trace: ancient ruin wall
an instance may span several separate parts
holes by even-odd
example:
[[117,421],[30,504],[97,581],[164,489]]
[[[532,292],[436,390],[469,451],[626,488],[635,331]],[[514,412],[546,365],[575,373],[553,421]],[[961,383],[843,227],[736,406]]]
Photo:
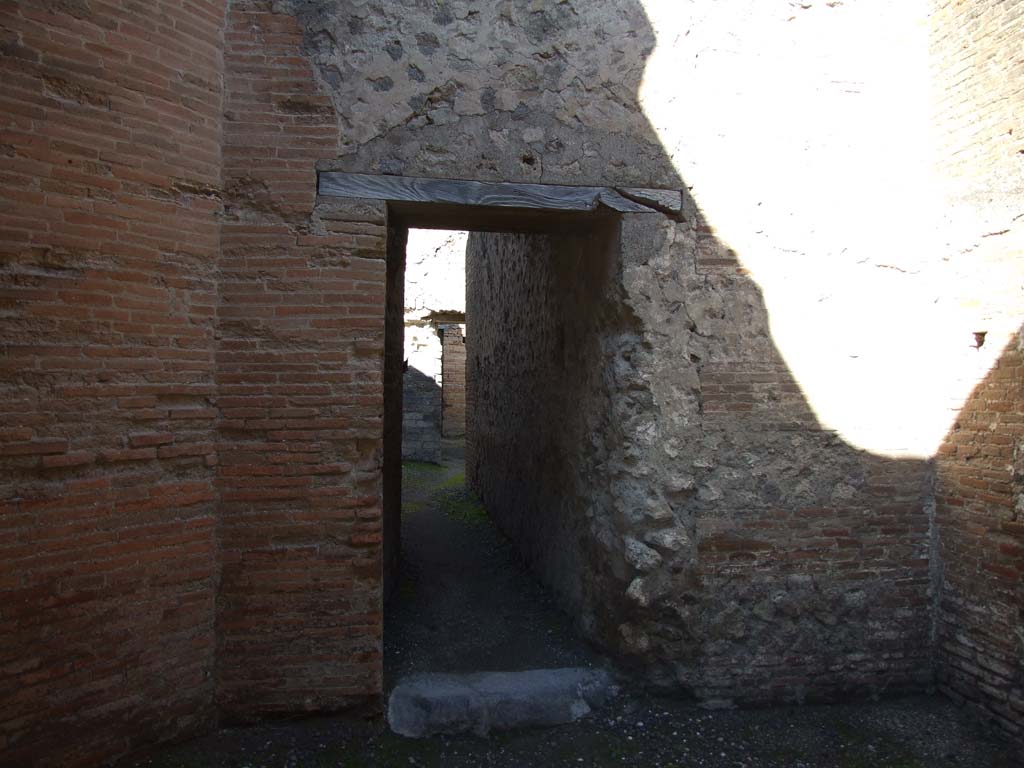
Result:
[[[435,379],[410,364],[403,377],[403,413],[401,443],[402,447],[401,454],[406,459],[436,463],[441,463],[442,411],[442,398],[441,387]],[[429,333],[434,333],[432,328],[422,329]]]
[[[313,202],[314,163],[357,171],[505,180],[654,184],[691,190],[690,227],[664,233],[669,255],[623,271],[623,298],[638,319],[607,357],[623,396],[603,423],[614,515],[651,508],[640,521],[605,515],[595,593],[624,601],[580,613],[586,626],[669,681],[728,696],[748,669],[750,690],[794,697],[810,693],[805,673],[825,668],[823,690],[841,677],[872,687],[917,676],[921,661],[905,648],[935,605],[923,588],[919,472],[964,402],[1019,326],[1019,223],[1011,204],[992,214],[983,192],[1012,203],[1021,134],[1003,120],[1019,113],[1011,51],[1020,23],[1010,3],[939,5],[948,22],[933,24],[933,62],[991,49],[966,67],[970,100],[952,90],[944,176],[979,179],[937,204],[917,162],[929,149],[919,21],[925,2],[686,3],[416,4],[273,0],[235,1],[222,39],[215,4],[48,2],[10,4],[2,12],[5,123],[3,232],[7,348],[3,544],[15,569],[2,572],[4,648],[54,648],[37,642],[54,625],[90,642],[4,665],[7,747],[53,751],[60,765],[118,754],[134,742],[195,726],[210,713],[212,504],[214,394],[221,417],[219,482],[223,500],[219,691],[226,712],[237,715],[354,705],[380,694],[380,532],[385,220],[381,204]],[[950,690],[979,691],[1002,713],[1021,679],[1011,663],[991,670],[1012,649],[988,641],[984,611],[991,600],[1007,623],[1015,603],[1007,570],[993,581],[976,562],[1011,563],[1020,534],[1001,487],[982,489],[943,471],[935,531],[947,562],[943,625]],[[225,218],[216,391],[210,386],[219,99],[219,46],[226,57]],[[976,411],[1013,443],[1013,388],[1002,387]],[[996,448],[971,437],[997,487],[1007,475]],[[78,711],[80,756],[61,750],[71,711]],[[948,242],[935,243],[934,211],[950,210]],[[1009,363],[989,379],[1020,381]],[[960,81],[956,63],[932,79]],[[954,470],[973,459],[956,444]],[[988,331],[988,344],[975,350],[973,332]],[[972,315],[982,296],[993,312]],[[714,662],[702,672],[696,647]]]
[[465,338],[462,328],[458,325],[447,325],[441,327],[442,339],[442,435],[447,438],[463,437],[465,433],[466,409],[466,357]]
[[[623,274],[623,300],[633,306],[642,340],[619,375],[635,392],[619,401],[628,439],[611,433],[628,471],[615,474],[615,509],[637,508],[650,487],[657,525],[680,529],[658,567],[641,579],[615,556],[617,573],[602,595],[627,594],[631,603],[612,609],[632,618],[602,631],[640,659],[664,659],[655,676],[726,696],[743,676],[752,687],[799,699],[813,675],[819,692],[848,684],[873,689],[921,678],[927,625],[935,616],[928,571],[929,459],[946,431],[950,404],[961,405],[984,368],[959,375],[974,328],[958,299],[967,283],[978,297],[990,288],[1004,314],[1019,313],[1011,260],[995,258],[973,272],[938,239],[928,160],[927,3],[610,3],[508,4],[371,2],[352,7],[317,0],[242,3],[229,43],[250,47],[242,69],[271,63],[254,46],[269,46],[276,63],[242,89],[245,97],[265,106],[237,122],[239,159],[271,146],[277,167],[261,213],[273,221],[276,192],[301,195],[303,161],[350,171],[477,179],[656,185],[691,190],[687,225],[664,235],[670,257]],[[292,144],[282,126],[304,120],[318,125]],[[715,662],[702,671],[685,662],[699,645]],[[372,466],[373,441],[356,441],[355,453]],[[772,628],[767,651],[756,642],[762,622]],[[643,441],[664,428],[663,450]],[[1019,26],[1012,16],[1002,15],[999,29]],[[631,544],[633,561],[654,560]],[[668,474],[661,450],[680,467]],[[295,89],[316,98],[288,99]]]
[[142,744],[208,727],[213,721],[215,538],[213,338],[216,303],[222,88],[220,44],[224,9],[222,0],[183,3],[81,2],[5,3],[0,13],[0,294],[0,332],[4,345],[0,392],[0,759],[6,765],[89,766],[117,757]]
[[607,351],[618,391],[605,422],[591,425],[606,454],[609,503],[592,538],[605,542],[604,568],[580,620],[666,683],[691,687],[707,697],[752,699],[832,694],[848,687],[874,691],[918,684],[930,675],[928,641],[933,612],[929,550],[930,458],[944,431],[949,402],[962,393],[946,376],[963,329],[948,321],[937,336],[927,330],[949,312],[944,291],[952,278],[931,236],[935,219],[923,173],[926,90],[925,3],[688,4],[639,2],[528,4],[425,3],[410,7],[374,2],[341,11],[331,3],[279,1],[272,8],[297,15],[318,85],[337,110],[336,156],[320,168],[452,178],[651,185],[687,190],[687,216],[624,263],[620,300],[634,319],[630,339]]
[[221,264],[217,382],[220,408],[219,537],[222,570],[218,601],[217,701],[224,716],[241,719],[271,713],[378,706],[381,692],[382,510],[382,456],[385,312],[385,209],[381,203],[325,202],[315,210],[315,160],[336,153],[336,118],[330,98],[320,93],[302,49],[302,31],[293,16],[274,13],[266,2],[232,2],[225,37],[224,223]]
[[[647,493],[650,513],[639,538],[662,557],[632,573],[621,614],[632,618],[617,627],[625,650],[644,657],[651,669],[709,699],[753,702],[826,698],[920,687],[930,681],[928,504],[932,472],[926,461],[877,456],[852,446],[820,423],[773,341],[761,290],[735,263],[697,211],[686,224],[657,228],[641,221],[626,221],[622,237],[622,276],[626,301],[641,322],[642,334],[631,359],[635,393],[617,406],[625,418],[625,489]],[[650,398],[643,419],[629,400]]]
[[[956,295],[979,337],[973,338],[975,366],[988,373],[960,410],[939,454],[939,477],[937,497],[938,558],[942,580],[938,638],[939,680],[944,690],[1020,737],[1024,732],[1024,532],[1022,493],[1024,478],[1024,372],[1019,324],[1020,288],[1024,274],[1024,133],[1019,119],[1024,107],[1024,65],[1016,55],[1024,9],[1019,4],[938,2],[932,22],[931,39],[937,185],[949,214],[944,223],[950,245],[950,259],[964,277]],[[977,285],[978,273],[1000,278],[982,286]]]
[[581,628],[657,684],[691,690],[703,699],[740,702],[821,698],[917,688],[931,680],[927,504],[931,473],[927,463],[877,458],[851,448],[817,423],[767,335],[767,318],[758,289],[725,260],[704,258],[714,237],[704,225],[673,222],[656,214],[624,217],[621,232],[607,237],[605,248],[549,238],[493,235],[474,235],[467,257],[470,413],[468,474],[502,527],[577,618]]
[[329,94],[337,111],[337,157],[323,166],[349,171],[478,180],[676,185],[676,174],[646,120],[636,95],[656,37],[638,0],[599,3],[562,2],[540,6],[523,3],[477,3],[470,0],[402,4],[379,0],[343,7],[326,0],[274,0],[274,9],[295,14],[305,29],[307,52],[324,93]]
[[440,322],[463,316],[465,309],[465,284],[464,261],[466,232],[414,229],[409,232],[405,276],[405,324],[404,353],[406,362],[402,435],[402,455],[409,459],[440,463],[444,402],[442,391],[444,384],[442,334]]
[[592,547],[589,516],[606,513],[609,478],[598,475],[596,461],[590,454],[604,439],[595,422],[609,409],[609,382],[604,377],[603,341],[610,332],[608,313],[616,311],[612,280],[614,254],[608,252],[608,240],[614,245],[614,232],[601,232],[591,238],[544,235],[471,235],[467,252],[467,326],[475,329],[467,339],[468,441],[466,464],[468,482],[477,490],[500,529],[513,540],[524,557],[573,614],[580,615],[591,598],[596,563],[587,550]]

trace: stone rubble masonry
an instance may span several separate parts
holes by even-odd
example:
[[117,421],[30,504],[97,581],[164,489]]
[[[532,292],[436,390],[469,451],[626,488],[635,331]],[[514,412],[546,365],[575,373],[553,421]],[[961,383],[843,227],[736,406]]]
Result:
[[[442,391],[439,381],[410,363],[403,377],[402,457],[408,459],[436,463],[441,463],[442,411]],[[423,344],[429,354],[436,345],[440,353],[440,344],[436,344],[436,331],[431,328],[416,328],[422,335],[432,340],[429,346]],[[407,343],[411,328],[406,326]]]
[[[478,234],[470,238],[468,285],[470,440],[467,475],[496,519],[593,640],[614,649],[655,685],[690,691],[706,702],[751,704],[921,689],[931,681],[927,499],[932,485],[928,463],[877,458],[851,448],[816,424],[776,352],[763,344],[768,315],[743,311],[758,304],[757,288],[740,274],[708,281],[695,258],[700,227],[651,215],[624,216],[620,231],[596,232],[588,238]],[[655,283],[696,303],[712,300],[723,305],[722,316],[745,318],[717,338],[702,333],[701,320],[665,315],[649,288]]]
[[441,437],[462,437],[465,432],[465,353],[464,336],[461,324],[439,322],[434,319],[411,321],[406,313],[404,346],[406,367],[404,376],[403,397],[402,454],[404,458],[421,461],[441,463]]
[[457,324],[440,326],[442,350],[441,360],[442,370],[442,397],[443,401],[442,422],[442,437],[451,438],[463,437],[465,433],[466,409],[466,355],[465,338],[462,327]]
[[98,764],[159,739],[205,730],[214,724],[214,595],[217,578],[215,529],[217,452],[214,359],[219,239],[224,1],[152,2],[5,2],[0,10],[0,330],[4,346],[0,378],[0,764],[72,767]]

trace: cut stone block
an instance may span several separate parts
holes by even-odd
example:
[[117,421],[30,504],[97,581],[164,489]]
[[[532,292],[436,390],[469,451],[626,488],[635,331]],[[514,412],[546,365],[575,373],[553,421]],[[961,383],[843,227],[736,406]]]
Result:
[[470,732],[485,736],[491,731],[533,726],[548,726],[572,722],[585,716],[615,695],[617,690],[610,675],[604,670],[581,668],[561,668],[520,671],[461,674],[428,674],[415,676],[399,682],[390,696],[388,707],[388,722],[393,731],[404,736],[418,738],[436,734]]

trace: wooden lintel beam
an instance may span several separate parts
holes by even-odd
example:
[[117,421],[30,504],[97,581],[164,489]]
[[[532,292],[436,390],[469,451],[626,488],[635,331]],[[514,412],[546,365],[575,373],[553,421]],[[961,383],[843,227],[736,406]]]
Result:
[[363,198],[400,202],[479,206],[491,208],[515,208],[536,210],[593,212],[602,207],[621,212],[648,213],[656,210],[664,212],[681,210],[681,194],[678,190],[615,189],[608,187],[595,187],[518,183],[500,183],[375,175],[328,171],[321,171],[318,178],[318,195]]

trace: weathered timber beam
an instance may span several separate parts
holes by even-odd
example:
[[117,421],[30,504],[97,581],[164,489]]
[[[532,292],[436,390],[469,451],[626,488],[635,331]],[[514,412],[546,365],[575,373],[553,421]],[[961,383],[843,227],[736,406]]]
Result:
[[654,210],[678,210],[681,206],[680,191],[635,189],[623,190],[623,194],[613,188],[538,184],[482,182],[361,174],[331,171],[321,171],[318,177],[318,194],[322,195],[417,203],[431,203],[556,211],[595,211],[601,206],[620,212],[648,213]]

